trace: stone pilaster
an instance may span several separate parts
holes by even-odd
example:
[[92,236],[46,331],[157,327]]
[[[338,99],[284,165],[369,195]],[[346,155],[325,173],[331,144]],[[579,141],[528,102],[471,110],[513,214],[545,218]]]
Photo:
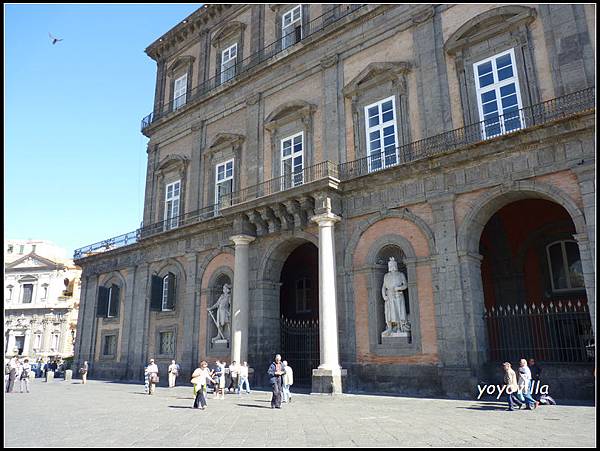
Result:
[[342,392],[342,376],[346,376],[346,371],[341,369],[339,361],[338,332],[337,303],[337,271],[335,253],[334,225],[342,219],[329,210],[325,212],[311,217],[311,221],[316,222],[319,228],[319,317],[320,339],[320,366],[313,371],[312,384],[312,393],[338,394]]
[[125,279],[125,289],[123,295],[123,309],[122,309],[124,317],[122,322],[123,326],[122,330],[120,331],[121,339],[121,360],[126,362],[127,367],[129,367],[131,335],[132,323],[132,317],[134,305],[135,267],[129,267],[126,272]]
[[577,240],[579,249],[586,292],[590,316],[594,334],[595,337],[595,264],[589,239],[586,233],[572,235]]
[[577,166],[573,168],[578,180],[579,188],[583,203],[583,211],[585,219],[587,234],[589,248],[591,259],[592,271],[595,271],[595,196],[596,192],[595,187],[595,160]]
[[249,288],[249,244],[256,238],[248,235],[235,235],[229,238],[235,243],[234,277],[233,283],[232,322],[232,332],[231,361],[241,362],[248,360]]
[[127,378],[133,380],[143,380],[143,371],[146,360],[148,334],[149,312],[149,292],[148,288],[149,280],[149,266],[146,262],[136,267],[134,282],[133,297],[133,306],[131,318],[131,331],[129,345],[129,362],[127,372]]
[[[472,391],[476,381],[472,380],[473,375],[472,371],[475,364],[471,362],[473,351],[477,346],[473,323],[474,315],[474,304],[483,303],[483,299],[474,289],[465,300],[465,293],[462,288],[461,279],[461,267],[457,250],[456,227],[454,213],[454,194],[443,194],[428,200],[432,208],[433,220],[433,230],[435,238],[437,258],[438,286],[433,288],[436,299],[436,322],[438,329],[438,342],[440,358],[444,366],[442,370],[443,380],[446,385],[443,390],[451,395],[457,395]],[[473,260],[465,260],[465,266],[470,268],[468,272],[472,273]]]
[[180,297],[180,304],[178,308],[183,308],[183,351],[180,358],[183,374],[191,374],[198,364],[197,360],[197,353],[194,352],[195,349],[194,342],[196,324],[196,283],[197,257],[196,253],[191,253],[186,255],[186,283],[184,296]]
[[323,135],[322,154],[321,161],[328,160],[339,164],[340,158],[339,140],[340,122],[338,104],[338,93],[341,92],[341,88],[338,84],[338,55],[334,54],[322,59],[320,63],[322,70],[322,92],[323,124]]

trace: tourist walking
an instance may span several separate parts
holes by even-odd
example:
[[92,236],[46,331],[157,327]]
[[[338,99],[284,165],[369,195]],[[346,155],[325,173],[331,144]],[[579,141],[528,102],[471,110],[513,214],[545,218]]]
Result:
[[238,386],[238,381],[239,367],[236,362],[237,361],[233,361],[230,365],[229,367],[229,371],[230,379],[227,389],[229,391],[233,390],[236,391]]
[[293,369],[289,366],[287,361],[282,361],[283,365],[285,368],[285,373],[283,376],[282,382],[283,394],[283,398],[282,402],[287,403],[291,403],[291,395],[290,388],[293,383]]
[[529,390],[531,377],[531,372],[527,365],[527,361],[524,359],[520,359],[520,366],[518,370],[519,375],[518,380],[518,384],[520,393],[519,400],[527,403],[527,409],[530,410],[537,407],[539,404],[539,402],[532,398]]
[[87,375],[89,368],[88,362],[86,361],[84,361],[84,363],[82,367],[81,367],[79,371],[82,378],[82,384],[86,384],[87,380]]
[[237,388],[238,395],[241,395],[241,390],[243,390],[243,386],[245,385],[247,394],[250,394],[250,389],[248,375],[248,365],[246,361],[244,361],[242,366],[241,364],[239,367],[239,374],[238,372],[239,380],[239,384]]
[[175,387],[176,381],[176,379],[179,374],[179,365],[175,363],[177,362],[173,359],[170,366],[169,364],[168,370],[169,386],[171,388]]
[[281,408],[282,394],[282,377],[285,373],[285,367],[281,361],[281,357],[278,353],[275,357],[274,362],[272,362],[269,368],[268,373],[270,377],[270,382],[272,387],[272,391],[271,408]]
[[27,393],[29,393],[30,392],[29,387],[29,379],[31,371],[31,364],[30,364],[28,359],[25,359],[22,366],[20,378],[20,392],[23,393],[23,389],[24,385]]
[[148,375],[149,387],[148,394],[152,395],[155,391],[156,384],[159,382],[159,377],[158,373],[159,371],[157,366],[154,362],[154,359],[150,359],[150,363],[147,368]]
[[215,382],[212,378],[206,361],[202,361],[200,364],[200,367],[195,370],[192,375],[191,383],[194,384],[195,395],[195,399],[194,403],[193,408],[199,408],[199,404],[203,411],[207,406],[206,398],[207,386],[207,381],[209,380]]
[[215,392],[215,398],[218,399],[220,393],[221,399],[225,399],[224,393],[225,395],[226,369],[226,361],[222,362],[217,362],[217,367],[218,367],[217,371],[218,379]]
[[520,409],[523,403],[515,396],[519,389],[517,381],[517,377],[515,372],[509,362],[504,362],[502,366],[504,370],[504,382],[506,387],[505,391],[507,396],[508,406],[509,406],[508,411],[512,411],[515,409],[513,407],[516,403]]
[[8,378],[6,386],[6,393],[10,393],[13,392],[15,379],[16,379],[17,375],[18,366],[16,357],[12,357],[9,361],[7,365],[8,374]]

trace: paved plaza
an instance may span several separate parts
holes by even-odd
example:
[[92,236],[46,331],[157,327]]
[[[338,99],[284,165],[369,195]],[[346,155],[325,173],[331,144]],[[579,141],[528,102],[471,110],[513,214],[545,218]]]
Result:
[[208,399],[208,407],[205,411],[192,409],[193,395],[191,387],[159,388],[154,396],[145,395],[143,385],[92,381],[83,386],[79,381],[46,383],[38,379],[32,385],[32,392],[5,394],[5,446],[12,447],[104,447],[211,446],[239,447],[290,446],[357,447],[402,446],[536,446],[551,447],[574,446],[595,446],[595,413],[593,407],[568,405],[543,406],[536,410],[507,412],[505,402],[434,399],[362,395],[344,395],[335,397],[299,394],[280,410],[270,409],[270,392],[258,391],[239,397],[231,393],[223,400]]

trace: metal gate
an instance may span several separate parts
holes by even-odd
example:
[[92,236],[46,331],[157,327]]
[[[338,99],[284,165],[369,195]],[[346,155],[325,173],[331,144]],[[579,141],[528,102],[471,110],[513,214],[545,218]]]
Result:
[[312,380],[312,370],[318,367],[320,363],[319,352],[319,325],[318,320],[293,320],[282,317],[280,322],[282,359],[287,361],[293,370],[294,378],[294,385],[299,386],[311,386]]

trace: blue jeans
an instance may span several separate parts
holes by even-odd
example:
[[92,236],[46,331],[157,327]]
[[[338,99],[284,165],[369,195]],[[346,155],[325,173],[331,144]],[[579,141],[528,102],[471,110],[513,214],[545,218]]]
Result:
[[239,377],[239,384],[237,388],[237,393],[239,394],[243,388],[242,388],[245,383],[247,393],[250,393],[250,389],[249,382],[247,377]]
[[517,393],[517,396],[520,402],[521,401],[523,403],[527,403],[530,408],[532,406],[530,405],[535,405],[536,401],[532,398],[530,394],[528,393],[522,392],[524,393]]

